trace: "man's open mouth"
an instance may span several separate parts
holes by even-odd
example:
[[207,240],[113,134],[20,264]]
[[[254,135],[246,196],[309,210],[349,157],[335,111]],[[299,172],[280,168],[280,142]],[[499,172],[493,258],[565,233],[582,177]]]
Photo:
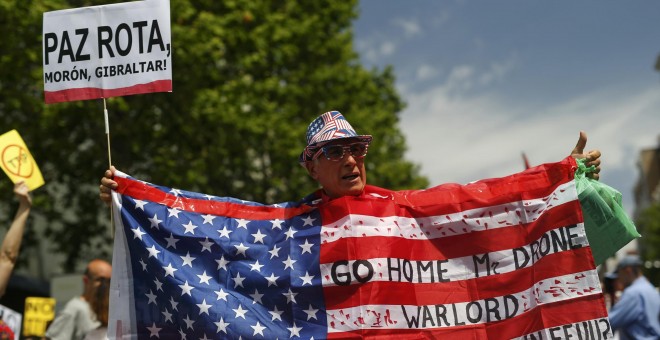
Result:
[[358,175],[360,174],[355,173],[357,174],[349,174],[342,177],[342,179],[345,179],[352,180],[360,176]]

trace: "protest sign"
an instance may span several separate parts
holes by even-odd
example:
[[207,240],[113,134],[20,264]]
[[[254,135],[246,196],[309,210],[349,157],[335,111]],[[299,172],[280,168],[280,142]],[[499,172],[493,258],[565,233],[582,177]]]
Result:
[[171,42],[169,0],[158,1],[141,1],[47,12],[43,15],[43,69],[45,102],[50,103],[111,97],[154,92],[172,91]]
[[24,181],[31,191],[43,185],[44,181],[41,173],[37,165],[24,142],[19,134],[16,130],[12,130],[0,136],[0,166],[9,177],[13,183]]
[[55,313],[55,299],[51,298],[35,297],[26,297],[23,330],[23,336],[36,336],[41,337],[45,335],[48,322],[54,319]]
[[360,196],[346,196],[326,201],[317,192],[297,202],[284,202],[271,205],[153,185],[116,171],[114,179],[119,184],[113,195],[116,228],[108,337],[119,338],[325,339],[371,338],[388,339],[598,339],[611,337],[611,330],[589,241],[586,236],[574,178],[575,160],[569,156],[561,162],[545,164],[507,177],[482,180],[465,185],[445,184],[424,190],[394,191],[367,185]]

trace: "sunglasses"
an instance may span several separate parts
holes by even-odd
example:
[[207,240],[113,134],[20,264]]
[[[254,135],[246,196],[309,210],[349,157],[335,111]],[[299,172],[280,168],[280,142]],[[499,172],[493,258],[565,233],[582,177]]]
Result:
[[327,159],[333,161],[337,161],[342,160],[347,150],[349,154],[356,158],[363,158],[367,153],[369,144],[364,142],[358,142],[354,143],[345,145],[331,145],[325,146],[318,150],[313,157],[313,159],[317,159],[322,152]]

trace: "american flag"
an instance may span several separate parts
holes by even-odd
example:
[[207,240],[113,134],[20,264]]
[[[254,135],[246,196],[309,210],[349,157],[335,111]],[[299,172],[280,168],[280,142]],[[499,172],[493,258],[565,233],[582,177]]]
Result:
[[142,182],[119,173],[115,176],[120,188],[113,195],[116,225],[109,338],[152,339],[217,339],[462,338],[512,339],[608,338],[611,332],[595,266],[587,240],[573,177],[576,162],[570,157],[560,162],[545,164],[508,177],[484,180],[465,185],[447,184],[425,190],[394,191],[368,186],[363,195],[323,201],[317,193],[297,202],[268,205],[177,190]]

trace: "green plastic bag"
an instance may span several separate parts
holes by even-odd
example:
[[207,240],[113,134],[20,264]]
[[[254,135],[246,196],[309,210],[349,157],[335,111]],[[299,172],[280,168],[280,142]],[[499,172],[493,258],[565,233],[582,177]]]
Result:
[[613,188],[596,180],[590,179],[585,175],[594,171],[595,167],[585,167],[585,159],[577,159],[578,168],[575,173],[576,188],[584,219],[584,223],[587,236],[596,265],[600,265],[609,257],[613,255],[620,249],[634,239],[640,237],[633,222],[623,209],[621,201],[622,196],[620,192]]

